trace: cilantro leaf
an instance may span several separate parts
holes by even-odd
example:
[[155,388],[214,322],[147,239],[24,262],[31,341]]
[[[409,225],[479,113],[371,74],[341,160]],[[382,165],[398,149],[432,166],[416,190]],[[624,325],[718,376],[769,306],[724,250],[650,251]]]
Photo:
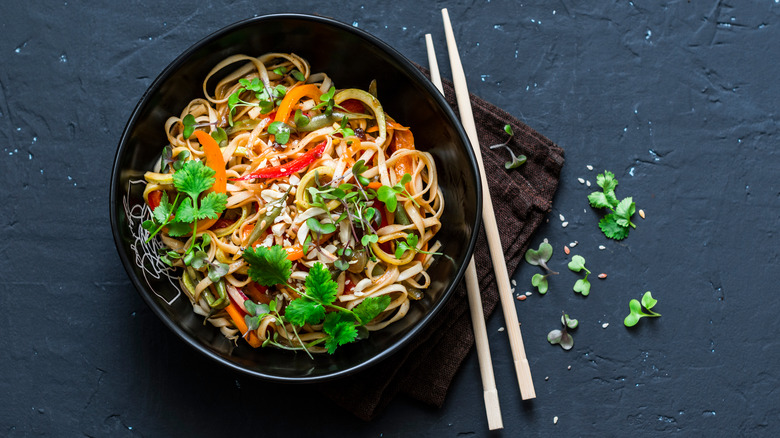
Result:
[[[336,297],[338,288],[338,284],[332,280],[330,272],[323,264],[318,262],[314,264],[310,270],[305,282],[306,286],[306,294],[315,300],[320,302],[325,305],[329,305],[333,303]],[[287,253],[282,250],[285,254]]]
[[383,295],[378,297],[369,297],[364,300],[353,309],[353,311],[357,316],[361,325],[367,324],[375,318],[389,306],[391,302],[391,298],[387,295]]
[[221,193],[209,192],[200,202],[200,206],[197,213],[197,219],[214,219],[218,218],[220,213],[226,208],[227,194]]
[[197,213],[197,209],[193,205],[191,198],[185,198],[180,205],[176,212],[176,222],[185,223],[190,223],[196,220]]
[[332,313],[327,316],[323,327],[323,331],[330,336],[326,340],[326,346],[329,354],[333,354],[338,346],[353,342],[357,339],[358,333],[357,328],[353,322],[347,319],[348,317],[340,313]]
[[180,170],[176,171],[173,176],[174,185],[179,191],[187,194],[192,198],[197,198],[200,193],[212,187],[215,181],[213,177],[215,173],[214,170],[204,165],[201,161],[195,160],[190,160],[185,163]]
[[307,323],[312,324],[318,324],[325,317],[326,311],[324,307],[320,304],[307,298],[303,297],[291,301],[289,305],[285,309],[285,319],[291,323],[298,326],[302,326]]
[[618,184],[618,182],[613,172],[606,171],[602,174],[597,174],[597,185],[602,188],[604,192],[614,192],[614,191]]
[[153,212],[153,216],[155,221],[160,224],[165,223],[169,218],[171,214],[171,205],[167,193],[163,191],[159,204]]
[[280,245],[276,245],[270,248],[262,247],[252,248],[248,248],[244,251],[243,256],[244,260],[249,264],[249,275],[253,281],[265,286],[272,286],[278,284],[286,284],[292,272],[292,262],[287,259],[287,253]]
[[189,223],[177,222],[167,224],[168,234],[173,237],[179,237],[184,236],[191,232],[192,228]]
[[629,230],[627,227],[620,226],[617,222],[619,218],[614,214],[609,214],[602,218],[599,222],[599,226],[602,231],[606,237],[616,240],[622,240],[628,236]]
[[591,206],[595,208],[612,208],[612,203],[607,197],[604,192],[593,192],[588,195],[588,200]]
[[621,201],[615,208],[615,214],[618,218],[616,221],[617,224],[623,227],[627,227],[630,225],[635,228],[635,225],[629,221],[631,217],[635,212],[636,208],[635,204],[632,200],[632,197],[627,197]]

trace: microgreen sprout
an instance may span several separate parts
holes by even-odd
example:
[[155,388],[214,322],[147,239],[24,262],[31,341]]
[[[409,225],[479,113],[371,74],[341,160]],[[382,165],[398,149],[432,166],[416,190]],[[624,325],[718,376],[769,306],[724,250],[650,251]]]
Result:
[[349,126],[349,121],[347,116],[344,116],[341,121],[339,129],[335,130],[331,135],[341,134],[344,138],[345,137],[355,136],[355,132]]
[[438,252],[431,252],[422,250],[417,248],[419,240],[418,236],[412,233],[408,233],[404,241],[398,241],[395,252],[395,257],[398,259],[402,259],[405,252],[408,251],[412,251],[418,253],[434,255],[442,255],[446,257],[451,259],[451,257],[445,254]]
[[405,172],[400,181],[393,186],[383,186],[377,189],[377,198],[384,203],[388,211],[395,212],[397,205],[397,200],[396,195],[402,195],[413,202],[419,208],[419,204],[415,201],[411,195],[406,189],[405,185],[411,181],[411,175]]
[[[269,113],[281,100],[286,94],[287,88],[281,85],[271,88],[265,84],[258,78],[254,78],[250,80],[243,78],[238,80],[241,87],[228,97],[228,109],[229,107],[228,119],[230,126],[233,126],[232,115],[237,107],[246,106],[258,107],[263,114]],[[241,99],[241,94],[248,91],[252,92],[257,100],[256,102],[252,102]]]
[[[642,297],[641,302],[635,299],[630,300],[629,305],[629,309],[630,313],[624,318],[624,325],[627,327],[632,327],[637,324],[640,319],[644,317],[659,317],[662,315],[651,310],[656,305],[657,300],[653,298],[651,292],[647,291]],[[643,311],[642,307],[647,310],[647,312]]]
[[512,131],[511,125],[507,124],[504,127],[504,131],[509,134],[509,138],[503,143],[497,144],[490,146],[490,149],[503,148],[507,149],[509,152],[512,160],[505,163],[505,169],[514,169],[519,167],[527,161],[527,157],[524,155],[516,156],[508,145],[508,144],[514,136],[513,129]]
[[565,350],[569,350],[573,347],[574,341],[572,336],[568,332],[569,329],[575,329],[578,325],[578,320],[569,318],[569,315],[562,311],[561,321],[562,329],[558,330],[558,329],[550,331],[547,336],[548,342],[553,345],[558,344]]
[[613,212],[603,217],[599,222],[599,226],[606,237],[616,240],[621,240],[628,236],[629,232],[629,227],[636,228],[635,224],[631,222],[631,218],[637,209],[632,197],[625,198],[619,202],[615,194],[615,189],[618,184],[617,180],[612,172],[604,171],[604,173],[597,175],[597,184],[602,188],[602,192],[596,191],[592,192],[588,197],[590,205],[594,208],[606,208]]
[[190,155],[189,150],[183,150],[175,157],[173,157],[173,147],[170,145],[166,145],[163,149],[161,156],[161,171],[166,173],[172,168],[175,170],[179,170],[186,160]]
[[208,127],[209,126],[216,125],[216,123],[197,123],[195,117],[191,114],[187,114],[182,120],[182,124],[183,128],[182,133],[184,139],[188,139],[194,132],[196,128]]
[[537,287],[539,294],[545,294],[548,290],[548,277],[551,275],[558,275],[559,273],[551,270],[546,264],[550,259],[554,250],[551,245],[545,241],[546,242],[541,243],[538,250],[528,249],[525,254],[525,259],[528,264],[542,267],[546,272],[546,274],[535,274],[532,278],[532,285]]
[[275,136],[275,141],[280,144],[284,145],[289,141],[292,130],[292,127],[283,122],[279,121],[273,121],[268,127],[268,133],[269,133]]
[[573,287],[573,291],[580,293],[584,296],[589,295],[591,283],[587,280],[591,272],[585,267],[585,260],[582,256],[578,255],[574,255],[571,261],[567,264],[569,269],[574,272],[578,272],[585,271],[585,277],[576,281]]

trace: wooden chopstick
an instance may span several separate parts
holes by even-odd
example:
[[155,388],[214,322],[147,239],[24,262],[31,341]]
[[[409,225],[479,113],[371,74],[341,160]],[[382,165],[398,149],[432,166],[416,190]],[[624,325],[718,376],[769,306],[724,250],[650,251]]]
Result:
[[483,191],[483,210],[482,215],[495,274],[518,381],[523,401],[536,397],[528,361],[525,352],[513,297],[510,288],[509,277],[497,225],[493,206],[481,153],[464,71],[462,66],[447,9],[445,8],[442,13],[456,97],[462,123],[469,138],[476,157],[481,176]]
[[[503,425],[493,368],[480,294],[475,264],[473,258],[469,262],[465,275],[466,285],[469,304],[483,388],[483,394],[488,422],[489,430],[503,429]],[[444,93],[443,87],[440,76],[432,39],[430,34],[426,34],[425,38],[432,82],[443,95]]]

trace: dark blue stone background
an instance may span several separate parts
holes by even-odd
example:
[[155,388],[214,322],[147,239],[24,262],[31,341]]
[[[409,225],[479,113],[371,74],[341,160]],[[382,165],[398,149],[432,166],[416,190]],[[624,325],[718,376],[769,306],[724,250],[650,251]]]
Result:
[[[282,431],[291,436],[648,436],[677,431],[689,436],[775,435],[780,431],[778,312],[780,193],[778,134],[780,130],[780,5],[778,1],[623,1],[601,2],[547,1],[325,2],[301,0],[287,4],[252,1],[198,2],[7,2],[0,17],[0,280],[0,436],[281,436]],[[449,8],[472,92],[504,108],[566,149],[566,163],[550,220],[534,237],[534,246],[547,237],[556,249],[551,264],[560,271],[546,296],[533,295],[517,305],[538,398],[529,404],[520,401],[500,309],[487,322],[506,430],[490,434],[487,429],[476,355],[469,355],[440,410],[400,397],[372,423],[361,422],[304,387],[271,385],[223,370],[181,343],[152,314],[134,290],[116,254],[108,221],[108,183],[117,141],[133,108],[155,76],[183,50],[215,30],[246,17],[275,12],[307,12],[330,16],[373,33],[416,62],[427,65],[423,34],[432,32],[444,75],[450,76],[439,9]],[[599,169],[613,170],[619,179],[618,197],[631,196],[648,215],[623,243],[606,240],[597,228],[598,213],[588,207],[582,178],[593,182]],[[592,272],[592,294],[585,299],[570,290],[577,276],[567,270],[563,246],[574,240]],[[630,300],[648,290],[653,292],[663,317],[626,329],[622,324]],[[580,321],[572,351],[547,344],[546,332],[557,327],[561,309]],[[536,269],[524,264],[515,275],[519,291],[528,290]]]

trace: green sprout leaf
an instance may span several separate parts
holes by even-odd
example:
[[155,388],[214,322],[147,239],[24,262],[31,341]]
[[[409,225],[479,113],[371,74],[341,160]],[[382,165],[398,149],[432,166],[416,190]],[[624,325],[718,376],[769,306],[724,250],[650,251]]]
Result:
[[191,114],[187,114],[182,120],[183,127],[183,131],[182,133],[184,138],[187,139],[193,134],[195,128],[196,122],[195,117]]
[[548,282],[547,275],[542,274],[538,273],[533,276],[531,281],[533,286],[537,287],[539,294],[546,294],[548,290]]
[[564,350],[569,350],[573,347],[574,343],[573,337],[564,330],[553,330],[547,334],[547,338],[548,342],[553,345],[557,344],[561,346]]
[[572,257],[572,260],[568,264],[569,269],[574,272],[579,272],[583,270],[587,270],[585,267],[585,260],[581,255],[576,255]]
[[300,128],[304,127],[309,124],[310,120],[309,116],[304,115],[302,111],[299,109],[295,111],[294,119],[296,126],[296,127]]
[[578,279],[575,283],[573,287],[573,291],[580,293],[584,296],[588,296],[590,291],[590,283],[586,277],[582,279]]
[[542,242],[539,247],[538,250],[528,249],[525,254],[525,258],[526,262],[532,265],[539,266],[549,270],[546,266],[546,262],[549,261],[553,253],[553,249],[551,245],[546,242]]
[[504,127],[504,131],[511,136],[515,135],[514,134],[511,125],[507,124]]
[[302,82],[306,80],[305,75],[304,77],[303,73],[296,69],[291,72],[291,74],[297,81]]
[[291,127],[285,123],[280,121],[275,121],[270,124],[267,131],[275,136],[275,141],[280,144],[286,144],[289,140],[291,133]]
[[[629,303],[629,314],[624,319],[624,325],[627,327],[632,327],[636,325],[642,317],[660,317],[661,315],[651,310],[650,309],[656,305],[657,301],[652,296],[651,292],[648,291],[643,295],[641,304],[637,299],[631,299]],[[647,313],[643,310],[642,306],[644,306]]]
[[226,143],[228,139],[226,131],[221,127],[217,127],[217,129],[211,133],[211,136],[217,143],[221,148],[223,145],[223,141],[226,145]]
[[571,319],[568,314],[564,314],[561,318],[561,322],[562,324],[570,329],[574,329],[577,328],[578,324],[578,320],[576,319]]

